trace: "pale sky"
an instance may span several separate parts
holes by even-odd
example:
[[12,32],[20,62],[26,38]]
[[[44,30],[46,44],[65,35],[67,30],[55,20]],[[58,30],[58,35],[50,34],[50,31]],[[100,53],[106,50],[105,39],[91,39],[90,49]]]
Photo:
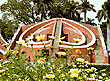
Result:
[[[98,13],[98,9],[99,10],[103,8],[101,7],[104,2],[108,0],[87,0],[91,2],[90,3],[94,5],[96,7],[94,7]],[[94,22],[98,24],[99,24],[98,20],[96,19],[95,18],[96,14],[97,13],[95,13],[91,11],[92,12],[88,12],[87,15],[87,17],[89,17],[93,19],[94,19],[96,20]],[[104,21],[103,19],[102,21]]]
[[[101,5],[106,1],[108,0],[87,0],[91,2],[90,3],[94,5],[96,10],[97,10],[97,11],[101,9]],[[93,19],[94,19],[96,20],[94,22],[98,24],[99,24],[98,20],[96,19],[95,19],[96,13],[95,13],[91,11],[92,12],[87,12],[87,17],[89,17]],[[8,0],[0,0],[0,5],[7,1]],[[2,14],[0,11],[0,19],[2,15]],[[83,13],[81,15],[83,18]],[[79,1],[81,0],[76,0]],[[104,21],[104,20],[103,19],[103,21]]]
[[[5,0],[0,0],[0,5],[1,5],[7,1]],[[2,16],[2,14],[0,10],[0,19]]]

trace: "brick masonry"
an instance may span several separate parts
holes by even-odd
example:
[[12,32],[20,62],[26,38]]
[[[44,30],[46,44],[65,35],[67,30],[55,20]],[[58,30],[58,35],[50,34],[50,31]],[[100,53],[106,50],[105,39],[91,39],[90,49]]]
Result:
[[[71,46],[74,48],[68,53],[71,53],[71,57],[67,60],[71,60],[74,56],[78,57],[82,57],[75,52],[76,49],[80,49],[81,53],[81,55],[87,55],[89,51],[88,52],[87,48],[92,47],[95,49],[96,47],[96,42],[92,35],[88,30],[84,28],[85,27],[89,29],[95,36],[97,35],[99,39],[100,43],[101,51],[103,55],[102,54],[104,61],[104,63],[108,63],[108,56],[104,56],[104,52],[102,44],[100,37],[99,31],[98,31],[97,27],[92,27],[92,26],[79,23],[79,24],[76,23],[71,20],[66,19],[62,18],[55,18],[53,19],[47,20],[43,22],[39,23],[26,26],[22,27],[19,30],[16,35],[13,39],[14,39],[12,43],[9,45],[11,46],[7,48],[9,49],[13,49],[15,45],[17,40],[21,37],[22,40],[24,40],[33,33],[42,27],[43,27],[40,31],[35,33],[35,36],[37,36],[41,34],[44,34],[45,35],[45,39],[42,41],[47,41],[47,36],[48,34],[52,35],[51,34],[55,36],[55,31],[56,23],[58,20],[61,24],[62,22],[61,29],[60,31],[59,29],[59,33],[61,33],[60,37],[59,38],[64,35],[68,35],[66,40],[71,43],[75,43],[75,41],[73,41],[73,38],[77,38],[81,40],[82,40],[82,35],[78,32],[78,30],[80,31],[85,35],[87,35],[87,36],[90,41],[90,42],[94,40],[93,44],[89,45],[88,43],[87,45],[87,40],[82,44],[77,46],[76,48],[74,45],[70,44],[66,44],[67,47],[65,48],[65,44],[61,43],[63,44],[58,44],[58,48],[57,51],[64,50],[62,49],[67,49],[68,50],[70,45]],[[27,51],[26,56],[26,58],[30,58],[30,61],[34,61],[32,48],[28,47],[26,47],[22,46],[21,50],[25,50]],[[95,52],[93,52],[92,55],[92,57],[89,55],[90,56],[85,56],[84,59],[89,61],[89,63],[92,58],[92,62],[93,63],[97,62],[96,61],[95,56]],[[53,39],[51,42],[47,43],[47,47],[45,48],[47,48],[51,51],[48,47],[52,45]],[[7,49],[3,47],[0,44],[0,48],[5,52]],[[73,29],[75,28],[73,28],[69,25],[67,25],[70,24],[73,26],[79,30]],[[38,46],[41,48],[39,49],[43,49],[43,47],[40,47],[40,46],[44,44],[38,44]],[[1,38],[0,37],[0,42],[5,43]],[[34,51],[38,49],[39,48],[34,48]],[[38,43],[40,42],[38,41],[34,41]],[[64,23],[63,22],[69,23],[67,24]],[[62,45],[62,47],[59,46]],[[82,25],[84,26],[83,28]],[[82,48],[79,47],[81,46]],[[1,56],[0,58],[2,58]],[[54,23],[51,23],[52,22]]]

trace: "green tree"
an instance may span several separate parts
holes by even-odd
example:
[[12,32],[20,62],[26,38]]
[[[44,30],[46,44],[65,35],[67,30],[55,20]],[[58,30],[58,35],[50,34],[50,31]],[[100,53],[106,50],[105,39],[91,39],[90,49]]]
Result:
[[81,19],[80,15],[78,11],[78,9],[79,3],[74,1],[74,0],[71,1],[67,0],[56,0],[58,1],[54,0],[50,5],[49,14],[47,15],[51,18],[55,18],[58,17],[63,18],[61,17],[71,19],[76,21],[80,21]]
[[84,12],[84,22],[86,22],[86,17],[87,11],[92,11],[96,12],[95,8],[94,10],[94,5],[92,4],[90,4],[90,2],[86,0],[81,0],[80,9],[81,12],[80,13]]
[[3,37],[7,42],[9,38],[10,39],[11,39],[13,35],[16,31],[18,27],[18,25],[16,21],[9,20],[5,21],[4,22],[1,18],[0,21],[0,25],[1,33]]
[[87,18],[87,21],[84,23],[89,24],[94,26],[98,25],[92,21],[94,21],[94,19],[88,18]]
[[1,24],[2,22],[7,25],[5,26],[1,26],[2,33],[4,33],[3,35],[5,39],[8,39],[12,37],[12,36],[15,32],[17,28],[21,25],[28,25],[33,23],[38,22],[43,20],[43,18],[47,19],[46,16],[47,10],[48,12],[48,6],[49,8],[48,4],[53,0],[7,0],[7,2],[1,5],[0,8],[0,9],[3,13]]
[[102,9],[98,11],[96,18],[98,18],[99,22],[100,22],[102,18],[106,19],[107,21],[107,48],[109,52],[110,50],[109,46],[110,48],[110,1],[109,0],[106,2],[104,2],[103,6],[102,4]]
[[[107,22],[102,22],[102,24],[100,24],[101,30],[102,28],[102,33],[105,41],[107,40]],[[106,43],[107,42],[105,42],[105,43]]]
[[[80,21],[81,19],[80,15],[78,11],[79,5],[79,3],[74,1],[74,0],[69,1],[67,0],[7,0],[7,2],[0,6],[0,10],[4,13],[2,19],[3,22],[6,23],[8,28],[13,30],[9,30],[15,32],[15,29],[19,27],[19,26],[23,24],[23,25],[27,25],[41,21],[44,19],[55,18],[56,18],[58,17],[63,18],[61,17],[71,19],[76,21]],[[3,31],[9,33],[8,31],[9,31],[8,29]],[[8,34],[8,36],[6,38],[10,36]]]
[[[1,11],[5,12],[4,13],[3,16],[5,13],[5,16],[10,16],[8,19],[11,17],[12,17],[18,21],[18,23],[22,23],[21,22],[26,25],[28,24],[35,23],[37,20],[38,22],[39,17],[37,16],[38,12],[37,14],[37,10],[36,8],[38,8],[36,4],[35,6],[35,4],[31,2],[33,0],[8,0],[6,4],[5,2],[4,4],[0,6]],[[35,9],[36,11],[34,11]],[[36,16],[38,17],[35,17]]]
[[78,12],[78,9],[79,3],[74,1],[75,0],[70,1],[66,0],[8,0],[7,2],[0,6],[1,11],[4,12],[5,16],[9,16],[8,20],[9,19],[10,21],[10,17],[13,17],[13,20],[19,21],[17,22],[18,24],[22,23],[26,25],[41,21],[44,19],[52,18],[61,17],[62,17],[78,21],[81,20],[80,15]]

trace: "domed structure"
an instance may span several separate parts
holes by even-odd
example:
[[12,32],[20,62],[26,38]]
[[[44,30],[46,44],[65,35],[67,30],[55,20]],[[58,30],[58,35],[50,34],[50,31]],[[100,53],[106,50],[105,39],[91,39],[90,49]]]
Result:
[[[71,59],[74,57],[80,57],[85,56],[84,59],[87,60],[92,63],[108,63],[108,57],[105,45],[101,31],[99,27],[94,27],[80,23],[78,23],[78,22],[63,18],[53,18],[55,19],[46,20],[46,21],[35,24],[30,25],[19,28],[17,32],[15,34],[12,40],[12,41],[8,47],[2,47],[4,46],[2,44],[7,44],[6,43],[3,39],[0,38],[1,46],[0,44],[1,51],[0,49],[1,54],[5,54],[6,52],[6,50],[12,49],[16,49],[19,47],[16,45],[16,41],[25,41],[25,42],[21,48],[21,50],[25,50],[26,52],[26,58],[30,58],[31,61],[33,61],[33,55],[34,55],[32,50],[36,51],[38,49],[42,49],[43,51],[44,45],[46,48],[48,53],[49,52],[50,54],[51,50],[50,47],[52,46],[56,49],[55,52],[62,51],[71,49],[71,50],[67,52],[71,54],[71,55],[69,59]],[[45,38],[41,40],[36,40],[36,37],[40,37],[41,36]],[[28,45],[26,44],[27,42],[29,44]],[[30,43],[31,43],[30,46],[29,43]]]

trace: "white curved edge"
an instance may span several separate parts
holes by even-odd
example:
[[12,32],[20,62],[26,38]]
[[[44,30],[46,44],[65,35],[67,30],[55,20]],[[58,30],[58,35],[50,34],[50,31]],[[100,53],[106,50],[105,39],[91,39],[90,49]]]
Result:
[[[1,50],[3,51],[0,51],[1,52],[2,52],[4,56],[6,54],[7,50],[9,50],[16,37],[18,34],[18,33],[22,27],[21,27],[19,28],[18,29],[16,33],[15,33],[13,37],[11,42],[7,48],[6,51]],[[50,20],[47,20],[48,21],[40,22],[42,23],[50,21]],[[33,26],[35,26],[39,24],[41,24],[39,23],[37,24]],[[54,23],[56,21],[51,22]],[[50,19],[53,20],[55,19]],[[19,40],[20,40],[20,39],[19,38]],[[48,41],[47,40],[47,42],[48,42]]]
[[[44,47],[44,45],[41,45],[37,46],[33,46],[33,48],[43,48]],[[49,43],[47,46],[46,44],[45,47],[47,47],[51,46]]]
[[[47,24],[35,31],[32,35],[34,35],[36,33],[40,32],[49,28],[48,26],[48,28],[44,28],[44,27],[49,25],[55,22],[54,20],[53,22],[51,22]],[[39,44],[45,43],[45,44],[50,42],[51,40],[47,41],[39,42],[35,42],[33,41],[34,44]],[[19,37],[21,37],[19,40],[23,40],[22,37],[24,34],[26,33],[22,33],[22,36]],[[23,44],[23,46],[30,47],[32,45],[28,46],[30,45],[27,46],[26,44]],[[37,47],[35,45],[32,47]],[[33,26],[31,27],[32,29],[33,27]],[[34,27],[35,27],[36,26],[34,26]],[[30,28],[29,27],[29,29],[30,29]],[[29,31],[29,30],[28,29],[28,31]],[[27,32],[27,31],[26,30],[26,32]],[[39,45],[39,46],[40,46],[41,45]]]
[[[37,33],[39,33],[43,31],[51,28],[52,27],[46,27],[48,28],[44,28],[40,30],[36,30],[35,32],[30,35],[30,37],[33,36]],[[33,42],[35,43],[34,40]]]
[[[14,35],[11,41],[11,42],[7,48],[6,51],[4,51],[0,49],[1,51],[0,52],[2,52],[4,56],[6,54],[7,50],[9,50],[16,37],[18,34],[18,33],[22,27],[19,27],[17,31]],[[57,19],[56,18],[52,18],[54,19],[47,20],[43,22],[38,23],[35,25],[39,24],[53,20]]]
[[4,52],[1,48],[0,51],[3,55],[5,52],[5,50]]
[[0,33],[0,35],[1,39],[6,43],[4,44],[8,44],[4,39]]
[[9,50],[12,44],[17,36],[19,32],[22,27],[19,27],[15,34],[14,35],[11,41],[11,42],[7,48],[7,50]]
[[[22,33],[19,39],[20,40],[22,40],[23,35],[31,29],[37,26],[38,25],[39,25],[45,22],[49,21],[51,20],[47,20],[47,21],[42,22],[34,25],[29,28]],[[40,30],[46,26],[48,26],[50,24],[54,23],[56,21],[52,21],[54,22],[51,22],[47,24],[40,28],[38,29]]]
[[56,22],[56,18],[55,21],[52,32],[52,36],[56,35],[55,34]]
[[70,48],[86,48],[92,46],[96,41],[96,39],[94,33],[86,27],[74,21],[63,18],[65,20],[69,20],[67,21],[73,22],[81,26],[90,32],[88,33],[91,33],[92,37],[92,41],[86,45],[78,46],[73,46],[63,45],[59,45],[59,47]]
[[85,43],[86,40],[85,37],[82,32],[75,27],[70,24],[66,22],[62,21],[64,23],[70,26],[79,32],[82,38],[82,40],[81,41],[77,43],[67,42],[63,41],[63,43],[67,44],[76,45],[80,45],[84,43]]
[[4,56],[6,54],[7,50],[9,50],[11,46],[19,32],[22,27],[19,27],[15,34],[14,35],[10,43],[9,44],[9,45],[6,50],[3,54]]
[[68,48],[87,48],[87,46],[73,46],[63,45],[59,45],[59,47]]
[[100,39],[102,43],[102,47],[104,51],[104,56],[108,56],[107,50],[106,47],[104,40],[104,38],[102,34],[102,32],[100,26],[98,26],[99,36],[100,34]]
[[48,28],[44,28],[40,30],[39,29],[37,30],[33,33],[32,34],[31,36],[36,35],[34,34],[39,33],[43,31],[51,28],[52,27],[46,27]]
[[[51,42],[51,40],[47,41],[39,42],[35,42],[33,41],[34,44],[37,44],[33,46],[36,46],[38,43],[38,45],[41,44],[47,44]],[[32,46],[30,45],[26,46],[28,45],[24,43],[23,42],[23,46],[28,47]],[[28,41],[27,43],[29,43]],[[31,42],[31,41],[30,40],[30,42]]]
[[[43,48],[44,46],[44,45],[33,45],[33,48]],[[46,45],[45,46],[46,47],[48,47],[52,45],[48,44]],[[28,47],[32,48],[31,44],[30,46],[29,44]]]
[[[0,33],[1,40],[2,39],[5,43],[6,44],[10,44],[8,43],[4,40],[4,39]],[[0,51],[4,56],[5,52],[5,51],[1,49],[0,48]]]
[[44,43],[45,44],[51,42],[51,40],[48,41],[38,42],[33,43],[36,44],[43,44]]
[[[10,43],[9,44],[9,45],[5,51],[4,52],[1,48],[0,51],[4,56],[6,54],[7,50],[9,50],[16,37],[18,34],[18,33],[22,27],[19,27],[17,31],[14,35]],[[52,18],[54,19],[47,20],[43,22],[38,23],[35,25],[39,24],[53,20],[54,20],[59,18]],[[1,35],[1,34],[0,33],[0,35]],[[6,41],[5,40],[5,42],[6,42]]]
[[[67,42],[65,41],[61,41],[64,42],[61,44],[66,44],[74,46],[72,45],[82,45],[78,43]],[[82,44],[83,44],[83,43],[82,42]]]

